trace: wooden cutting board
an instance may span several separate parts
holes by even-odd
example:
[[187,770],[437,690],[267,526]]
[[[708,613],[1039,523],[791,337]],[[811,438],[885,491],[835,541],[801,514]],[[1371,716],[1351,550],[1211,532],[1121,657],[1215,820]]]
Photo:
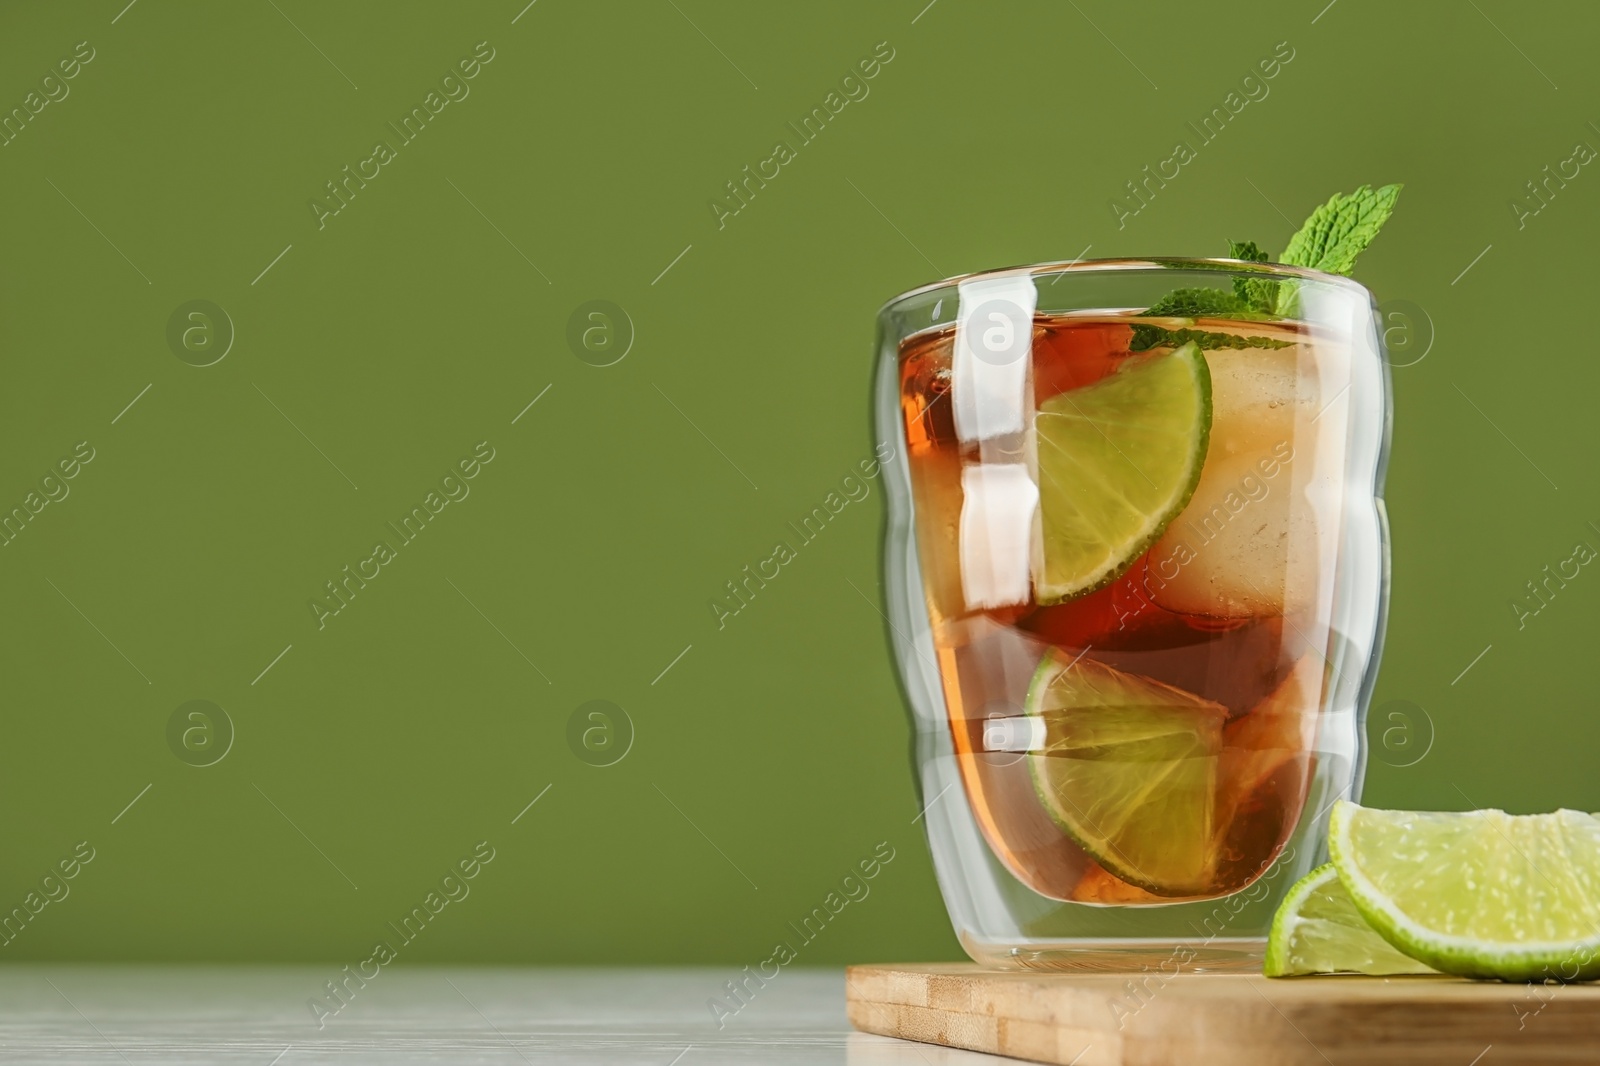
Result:
[[1259,976],[1179,974],[1081,975],[986,971],[970,964],[860,965],[847,970],[848,1016],[855,1027],[866,1032],[1067,1066],[1420,1066],[1533,1066],[1600,1063],[1600,987],[1487,983],[1440,977],[1267,979]]

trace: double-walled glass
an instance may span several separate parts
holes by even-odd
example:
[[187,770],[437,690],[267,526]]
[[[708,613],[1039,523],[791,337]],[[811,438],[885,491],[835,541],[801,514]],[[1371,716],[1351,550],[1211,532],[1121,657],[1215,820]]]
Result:
[[[1059,968],[1233,969],[1257,966],[1271,917],[1289,885],[1323,859],[1327,814],[1334,799],[1358,797],[1364,766],[1364,717],[1377,666],[1387,603],[1388,540],[1381,494],[1389,421],[1387,372],[1370,294],[1351,280],[1304,269],[1218,260],[1123,260],[1039,265],[951,279],[898,296],[879,312],[876,412],[878,439],[892,445],[886,579],[893,645],[915,729],[915,762],[936,871],[957,936],[981,964]],[[1279,312],[1195,319],[1140,316],[1174,289],[1222,289]],[[1176,475],[1200,462],[1187,503],[1177,494],[1141,538],[1126,531]],[[1060,578],[1075,567],[1101,575],[1075,588]],[[1106,552],[1100,572],[1081,560]]]

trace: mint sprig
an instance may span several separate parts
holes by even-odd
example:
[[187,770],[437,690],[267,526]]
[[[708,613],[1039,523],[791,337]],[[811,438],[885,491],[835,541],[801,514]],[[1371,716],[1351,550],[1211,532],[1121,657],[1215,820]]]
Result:
[[[1402,185],[1392,184],[1377,189],[1365,184],[1349,195],[1337,194],[1315,210],[1289,242],[1280,263],[1349,276],[1356,261],[1392,213]],[[1235,277],[1232,292],[1217,288],[1188,288],[1175,290],[1143,312],[1140,317],[1185,318],[1275,319],[1294,316],[1299,310],[1299,284],[1293,280],[1281,282],[1267,278]],[[1205,349],[1228,348],[1285,347],[1288,342],[1262,338],[1248,338],[1184,327],[1136,326],[1129,350],[1138,351],[1160,346],[1177,346],[1192,340]],[[1271,263],[1271,258],[1254,242],[1230,241],[1229,258],[1250,262]]]

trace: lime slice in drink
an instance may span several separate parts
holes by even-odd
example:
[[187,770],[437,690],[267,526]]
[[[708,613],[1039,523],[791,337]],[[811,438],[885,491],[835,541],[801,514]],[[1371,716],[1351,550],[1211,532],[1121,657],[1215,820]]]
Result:
[[1312,871],[1293,886],[1276,913],[1269,935],[1264,966],[1265,976],[1276,977],[1339,973],[1378,975],[1421,974],[1437,972],[1396,950],[1370,926],[1355,907],[1331,863]]
[[1044,718],[1045,742],[1028,757],[1036,792],[1050,817],[1095,860],[1123,881],[1167,898],[1207,892],[1216,866],[1215,784],[1226,708],[1160,682],[1085,659],[1074,661],[1054,651],[1047,654],[1034,675],[1026,700],[1026,713]]
[[1108,584],[1150,547],[1189,500],[1202,472],[1211,421],[1210,377],[1206,362],[1194,342],[1168,353],[1129,360],[1116,373],[1090,385],[1057,394],[1042,403],[1035,419],[1043,535],[1043,569],[1036,579],[1035,597],[1040,604],[1057,603]]
[[1332,813],[1328,844],[1335,867],[1359,912],[1391,945],[1445,973],[1510,981],[1585,980],[1600,977],[1600,818],[1568,809],[1540,815],[1512,816],[1495,809],[1456,813],[1407,812],[1369,809],[1341,800]]

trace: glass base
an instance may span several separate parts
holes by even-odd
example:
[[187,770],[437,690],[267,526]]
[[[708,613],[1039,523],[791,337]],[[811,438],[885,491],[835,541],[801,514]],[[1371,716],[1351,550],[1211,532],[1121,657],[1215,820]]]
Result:
[[985,944],[962,937],[963,946],[974,961],[987,968],[1089,974],[1161,973],[1170,977],[1182,973],[1260,973],[1266,945],[1266,938],[1144,939],[1068,939],[1036,941],[1024,944]]

